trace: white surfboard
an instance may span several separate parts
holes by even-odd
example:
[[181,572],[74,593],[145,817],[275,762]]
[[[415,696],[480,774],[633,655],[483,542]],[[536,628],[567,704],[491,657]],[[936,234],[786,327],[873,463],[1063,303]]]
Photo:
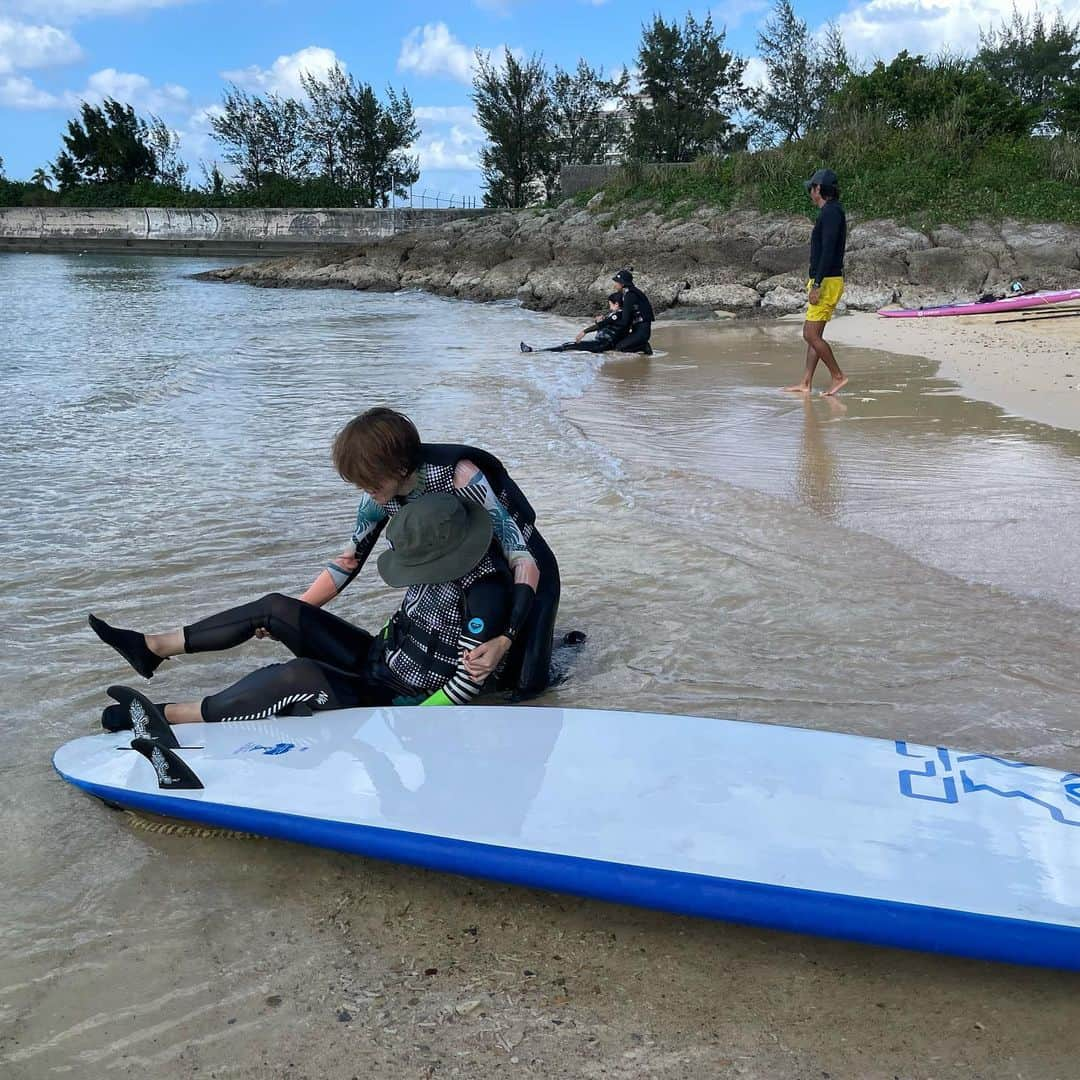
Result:
[[93,735],[69,742],[56,752],[53,763],[64,780],[120,806],[386,859],[677,912],[924,950],[1080,970],[1080,773],[1062,773],[986,755],[803,729],[683,716],[545,708],[493,707],[352,709],[294,718],[175,728],[184,749],[175,751],[204,786],[170,791],[168,769],[129,748],[131,733]]

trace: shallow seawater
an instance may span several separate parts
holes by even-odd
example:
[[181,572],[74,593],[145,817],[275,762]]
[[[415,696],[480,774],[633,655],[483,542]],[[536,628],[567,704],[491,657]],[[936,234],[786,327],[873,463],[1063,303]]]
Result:
[[[270,843],[234,851],[143,834],[58,780],[48,764],[58,743],[95,729],[107,684],[134,678],[86,629],[87,611],[142,629],[163,630],[272,590],[299,592],[350,536],[356,499],[329,466],[329,439],[345,419],[376,402],[406,409],[429,440],[474,442],[500,454],[532,501],[564,571],[560,629],[583,628],[590,635],[563,684],[544,697],[551,704],[720,715],[957,745],[1074,769],[1079,753],[1077,636],[1080,629],[1080,560],[1076,549],[1080,440],[965,400],[924,361],[846,350],[853,386],[839,402],[791,400],[774,389],[799,371],[798,333],[787,326],[658,329],[654,359],[518,353],[518,340],[557,341],[578,325],[504,304],[472,305],[415,294],[266,290],[192,282],[203,261],[125,257],[0,255],[3,348],[0,657],[5,703],[0,715],[4,874],[0,877],[0,1063],[24,1076],[175,1064],[182,1038],[216,1039],[219,1002],[259,1001],[273,970],[301,982],[318,949],[290,948],[282,922],[301,925],[305,891],[341,877],[344,859]],[[166,664],[151,685],[160,701],[204,694],[281,654],[267,641],[226,656]],[[369,627],[381,623],[396,601],[369,567],[334,608]],[[117,1020],[116,1007],[137,1011],[147,1036]],[[204,942],[213,962],[193,956],[192,941]]]

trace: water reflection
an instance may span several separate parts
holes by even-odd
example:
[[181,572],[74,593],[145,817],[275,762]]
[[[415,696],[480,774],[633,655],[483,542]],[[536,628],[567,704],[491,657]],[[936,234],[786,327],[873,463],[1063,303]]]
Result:
[[802,436],[796,465],[795,489],[799,498],[827,518],[834,519],[839,515],[842,497],[841,473],[837,458],[830,446],[826,429],[829,424],[843,419],[847,412],[847,405],[836,397],[823,397],[815,398],[805,395],[802,399],[803,419]]

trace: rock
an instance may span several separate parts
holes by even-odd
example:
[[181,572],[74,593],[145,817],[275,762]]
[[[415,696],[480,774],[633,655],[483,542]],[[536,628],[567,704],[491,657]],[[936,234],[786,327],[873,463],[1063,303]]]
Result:
[[745,309],[759,306],[761,298],[757,290],[738,284],[692,284],[678,294],[677,303],[681,306],[710,308],[723,307],[721,308]]
[[845,259],[845,282],[866,285],[885,282],[892,283],[908,280],[908,264],[900,258],[878,249],[862,249],[848,254]]
[[809,263],[809,249],[806,243],[792,246],[766,246],[757,250],[752,257],[752,264],[755,268],[775,274],[795,271],[800,269],[807,271]]
[[894,257],[903,257],[906,252],[928,249],[931,245],[931,241],[925,234],[913,228],[899,225],[895,222],[887,219],[881,219],[850,225],[847,243],[847,253],[865,250],[873,250]]
[[792,291],[799,291],[805,298],[807,277],[805,273],[786,273],[772,276],[758,281],[755,287],[759,294],[764,295],[773,290],[780,288]]
[[[723,211],[702,206],[678,220],[604,203],[600,192],[583,208],[568,200],[554,208],[506,212],[415,230],[361,246],[328,248],[315,254],[279,258],[199,275],[204,279],[272,287],[326,287],[387,290],[410,287],[477,300],[517,297],[527,307],[584,316],[602,309],[615,269],[630,265],[659,313],[676,305],[692,316],[695,312],[767,310],[776,313],[800,310],[805,303],[806,268],[811,221],[803,215],[765,215],[753,210]],[[888,220],[850,221],[844,305],[870,311],[897,300],[906,306],[974,299],[985,289],[1004,293],[1013,277],[1037,288],[1080,287],[1080,227],[1013,222],[941,226],[928,233]]]
[[933,248],[926,250],[911,252],[908,257],[909,277],[913,283],[978,293],[991,270],[996,269],[997,263],[991,255],[975,250],[966,251],[948,248]]
[[775,314],[784,314],[798,311],[805,307],[807,300],[806,292],[783,287],[779,287],[771,290],[762,297],[761,308]]
[[894,288],[883,286],[846,284],[842,300],[848,309],[855,310],[876,311],[893,303],[896,296]]

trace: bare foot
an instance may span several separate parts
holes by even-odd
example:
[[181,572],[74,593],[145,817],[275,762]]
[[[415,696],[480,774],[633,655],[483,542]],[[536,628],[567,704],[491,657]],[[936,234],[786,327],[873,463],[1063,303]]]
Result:
[[823,392],[823,396],[830,397],[835,395],[849,382],[848,378],[845,374],[838,379],[834,378],[828,390]]
[[800,384],[788,386],[782,388],[783,392],[788,392],[809,393],[811,389],[809,385]]

